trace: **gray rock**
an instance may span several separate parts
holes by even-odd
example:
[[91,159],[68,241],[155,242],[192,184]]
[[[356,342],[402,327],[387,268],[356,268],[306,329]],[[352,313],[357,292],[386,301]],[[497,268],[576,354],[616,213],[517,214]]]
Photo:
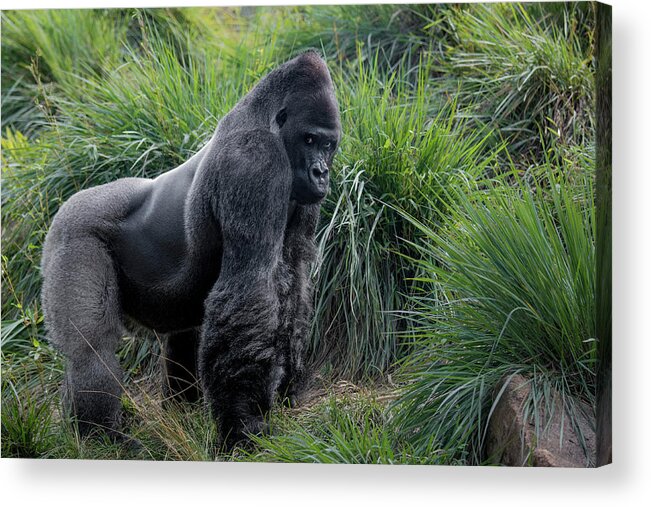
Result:
[[[544,406],[539,408],[540,428],[540,437],[536,438],[536,428],[530,417],[525,420],[523,409],[527,398],[531,390],[530,380],[519,374],[504,380],[507,384],[491,417],[488,430],[486,448],[490,462],[510,466],[569,467],[585,467],[594,466],[596,451],[596,440],[594,426],[587,415],[581,415],[577,418],[578,432],[574,428],[569,415],[563,406],[560,395],[554,392],[548,411]],[[592,414],[590,407],[577,403],[578,413],[585,414]]]

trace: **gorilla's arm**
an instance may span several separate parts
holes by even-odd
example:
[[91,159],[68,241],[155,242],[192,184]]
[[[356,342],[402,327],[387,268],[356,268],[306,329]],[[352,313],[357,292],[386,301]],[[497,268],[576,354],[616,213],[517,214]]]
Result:
[[266,131],[238,131],[225,139],[221,148],[205,162],[220,189],[219,199],[214,204],[214,213],[221,226],[223,249],[220,275],[205,303],[205,312],[198,357],[199,372],[208,405],[220,424],[220,434],[229,448],[247,433],[262,431],[264,423],[262,415],[270,409],[285,363],[284,351],[276,345],[280,306],[277,284],[277,271],[281,262],[284,230],[286,226],[292,176],[288,159],[278,137]]
[[280,328],[280,341],[286,345],[288,352],[288,360],[285,373],[278,390],[280,395],[288,398],[291,406],[294,406],[307,380],[305,359],[309,329],[313,311],[312,294],[312,282],[310,276],[310,264],[315,260],[316,254],[314,239],[319,216],[319,205],[298,205],[292,214],[285,235],[282,263],[283,269],[278,273],[286,278],[278,283],[281,291]]

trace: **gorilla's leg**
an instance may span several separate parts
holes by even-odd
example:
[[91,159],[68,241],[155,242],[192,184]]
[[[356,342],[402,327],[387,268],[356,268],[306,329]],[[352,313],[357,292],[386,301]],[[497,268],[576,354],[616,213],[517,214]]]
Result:
[[47,245],[47,261],[44,265],[43,305],[45,313],[49,340],[67,359],[66,371],[62,395],[64,407],[75,416],[82,436],[94,429],[103,429],[116,438],[121,413],[122,373],[115,354],[123,328],[121,321],[116,274],[111,257],[104,244],[92,236],[82,238],[68,239],[57,245]]
[[314,237],[319,214],[319,205],[305,205],[296,207],[286,232],[283,248],[283,270],[278,273],[285,279],[278,282],[281,302],[279,340],[286,347],[288,361],[278,391],[281,396],[287,398],[291,407],[295,406],[307,380],[305,358],[312,314],[313,313],[312,290],[309,264],[314,261],[316,255],[314,243]]
[[164,371],[163,391],[166,400],[173,399],[191,402],[197,401],[200,396],[197,373],[197,353],[199,338],[199,331],[194,329],[168,335],[165,341],[163,354],[164,358]]
[[286,225],[291,184],[291,172],[286,154],[278,138],[268,132],[252,131],[234,134],[226,143],[213,163],[217,166],[213,172],[220,177],[213,187],[220,191],[215,212],[222,229],[223,251],[220,275],[205,303],[206,308],[199,351],[199,371],[206,401],[220,424],[220,433],[227,449],[250,434],[265,430],[264,416],[269,410],[282,375],[284,350],[277,344],[279,305],[276,273],[282,253],[283,233]]

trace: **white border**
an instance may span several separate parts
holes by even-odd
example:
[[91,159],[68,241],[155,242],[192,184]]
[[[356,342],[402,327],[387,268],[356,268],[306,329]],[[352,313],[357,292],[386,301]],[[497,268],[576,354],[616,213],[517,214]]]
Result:
[[[640,0],[613,0],[614,119],[614,242],[613,290],[614,296],[614,465],[596,470],[465,468],[408,466],[282,465],[254,464],[15,460],[0,461],[0,498],[5,505],[102,505],[138,504],[174,505],[221,504],[232,502],[236,505],[333,505],[342,504],[371,505],[525,505],[529,506],[570,505],[642,505],[651,500],[651,452],[648,372],[651,360],[649,251],[648,246],[651,193],[649,67],[651,45],[648,3]],[[23,0],[18,4],[3,3],[2,8],[52,8],[133,7],[133,2],[98,0],[80,2],[47,0]],[[301,1],[268,2],[137,0],[139,7],[253,4],[297,4]]]

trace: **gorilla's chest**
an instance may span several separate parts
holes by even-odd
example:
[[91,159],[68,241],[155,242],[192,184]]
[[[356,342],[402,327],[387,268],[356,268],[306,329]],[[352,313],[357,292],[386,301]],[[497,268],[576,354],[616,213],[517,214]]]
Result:
[[123,310],[126,314],[144,326],[159,332],[167,332],[181,330],[199,326],[202,320],[204,309],[204,302],[211,288],[217,280],[219,273],[219,259],[215,258],[212,262],[206,263],[204,268],[193,277],[184,276],[176,278],[170,277],[163,279],[159,278],[149,281],[131,278],[122,270],[119,275],[119,285],[122,298]]
[[118,270],[118,281],[122,299],[123,311],[128,315],[143,325],[160,332],[165,332],[190,328],[200,325],[203,313],[205,298],[219,276],[221,257],[221,246],[218,238],[207,238],[203,249],[189,254],[182,237],[175,238],[170,235],[147,236],[145,231],[127,231],[122,237],[115,242],[115,253]]

